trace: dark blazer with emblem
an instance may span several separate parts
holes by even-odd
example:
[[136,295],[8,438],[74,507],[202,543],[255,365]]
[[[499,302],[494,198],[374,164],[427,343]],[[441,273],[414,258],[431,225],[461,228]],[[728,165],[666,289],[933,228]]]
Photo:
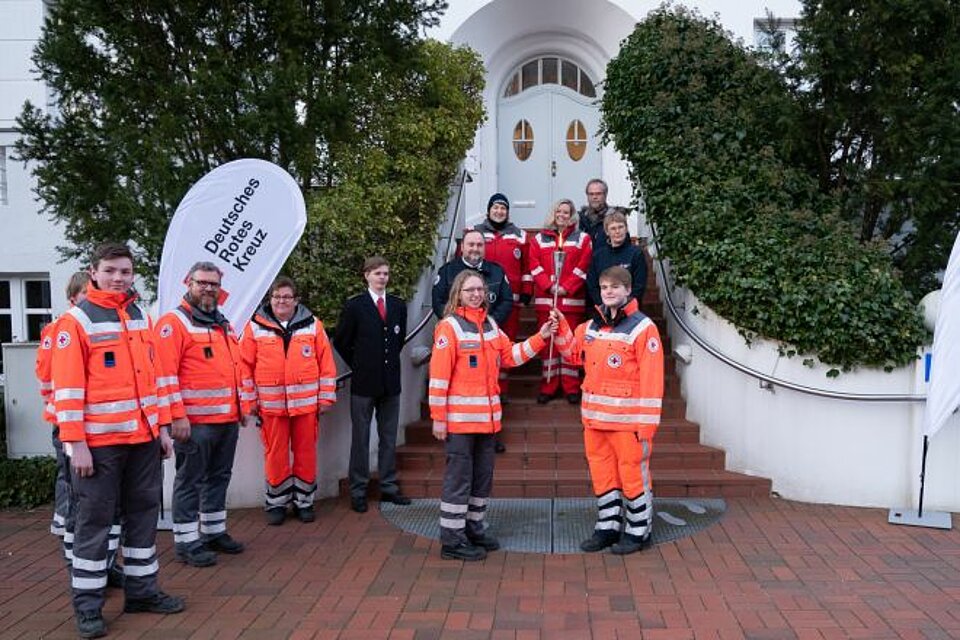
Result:
[[[479,269],[473,269],[480,273],[487,285],[489,306],[488,313],[499,325],[503,325],[511,312],[513,304],[513,297],[511,286],[503,269],[497,264],[483,259]],[[443,310],[449,298],[451,285],[458,274],[469,267],[462,258],[458,257],[445,264],[438,270],[432,291],[432,306],[434,313],[438,319],[443,319]]]
[[336,329],[333,342],[336,349],[353,371],[351,393],[359,396],[374,397],[397,395],[401,392],[400,354],[407,331],[407,310],[405,300],[396,296],[386,293],[386,322],[383,321],[368,291],[348,299],[343,309]]

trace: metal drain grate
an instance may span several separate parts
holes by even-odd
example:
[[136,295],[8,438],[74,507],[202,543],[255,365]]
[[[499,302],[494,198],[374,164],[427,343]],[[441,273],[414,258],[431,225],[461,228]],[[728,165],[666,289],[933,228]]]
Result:
[[[579,543],[592,534],[596,516],[596,501],[591,498],[544,498],[540,499],[491,499],[488,503],[486,519],[490,526],[489,532],[498,538],[504,550],[538,553],[580,553]],[[719,521],[726,509],[724,499],[690,498],[654,498],[654,515],[653,544],[671,541],[696,533]],[[398,506],[391,503],[381,503],[381,513],[393,525],[405,531],[434,539],[439,539],[439,499],[415,499],[410,506]]]

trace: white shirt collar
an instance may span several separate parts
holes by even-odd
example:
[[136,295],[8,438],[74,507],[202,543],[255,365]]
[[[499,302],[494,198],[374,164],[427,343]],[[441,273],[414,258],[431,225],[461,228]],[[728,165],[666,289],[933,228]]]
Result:
[[371,297],[376,306],[378,299],[383,298],[385,303],[386,292],[379,294],[375,292],[372,288],[368,288],[368,293]]

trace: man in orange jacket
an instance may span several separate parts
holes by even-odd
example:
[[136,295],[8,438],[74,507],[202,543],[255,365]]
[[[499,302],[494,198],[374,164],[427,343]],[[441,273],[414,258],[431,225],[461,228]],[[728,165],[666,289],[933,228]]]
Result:
[[631,298],[631,275],[624,267],[614,266],[603,271],[599,278],[602,305],[597,308],[599,318],[579,325],[574,335],[563,321],[556,342],[561,353],[585,368],[581,409],[585,447],[593,486],[598,502],[598,517],[593,535],[580,544],[584,551],[595,552],[612,546],[612,553],[623,555],[641,550],[649,541],[652,532],[653,498],[649,463],[654,435],[660,420],[663,391],[663,353],[657,326],[638,309],[637,301]]
[[157,324],[159,353],[163,371],[163,384],[171,398],[172,434],[175,441],[176,465],[173,500],[174,538],[177,559],[192,566],[204,567],[216,564],[216,552],[239,555],[245,547],[227,533],[226,492],[230,481],[239,432],[239,421],[250,413],[253,396],[252,380],[244,380],[239,342],[232,326],[218,309],[222,272],[212,262],[198,262],[191,267],[188,276],[188,289],[180,306],[161,317]]
[[144,310],[135,303],[133,257],[127,245],[104,244],[94,252],[86,299],[69,310],[58,322],[53,344],[52,373],[53,400],[61,439],[70,458],[77,507],[71,581],[77,627],[81,638],[99,637],[107,633],[102,613],[107,576],[108,537],[118,505],[124,520],[125,612],[177,613],[185,607],[182,599],[160,592],[157,582],[158,560],[155,543],[161,480],[161,458],[171,455],[169,398],[159,384],[152,324]]
[[245,330],[241,345],[246,378],[252,379],[256,387],[258,410],[263,422],[261,434],[265,449],[266,509],[268,525],[282,525],[286,516],[287,506],[291,504],[301,522],[313,522],[315,518],[314,501],[316,491],[318,415],[327,411],[336,402],[336,367],[330,343],[322,324],[308,308],[299,303],[298,291],[292,279],[281,275],[269,288],[269,301],[259,308]]

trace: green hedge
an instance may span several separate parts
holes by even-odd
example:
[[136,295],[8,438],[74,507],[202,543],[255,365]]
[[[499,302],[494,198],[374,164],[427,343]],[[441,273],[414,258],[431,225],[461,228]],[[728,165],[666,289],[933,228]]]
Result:
[[628,160],[638,196],[645,201],[648,217],[658,227],[662,254],[671,260],[678,283],[691,289],[707,306],[737,325],[748,340],[759,335],[782,342],[784,354],[812,356],[833,367],[828,375],[860,365],[890,368],[909,363],[927,336],[917,309],[880,247],[861,245],[839,215],[837,203],[819,192],[813,172],[796,160],[799,147],[807,142],[786,137],[784,123],[804,117],[777,75],[731,39],[718,23],[684,9],[660,8],[639,24],[608,67],[602,104],[605,135]]
[[18,459],[0,459],[0,508],[32,508],[52,501],[54,497],[54,486],[57,470],[55,457],[35,457]]

